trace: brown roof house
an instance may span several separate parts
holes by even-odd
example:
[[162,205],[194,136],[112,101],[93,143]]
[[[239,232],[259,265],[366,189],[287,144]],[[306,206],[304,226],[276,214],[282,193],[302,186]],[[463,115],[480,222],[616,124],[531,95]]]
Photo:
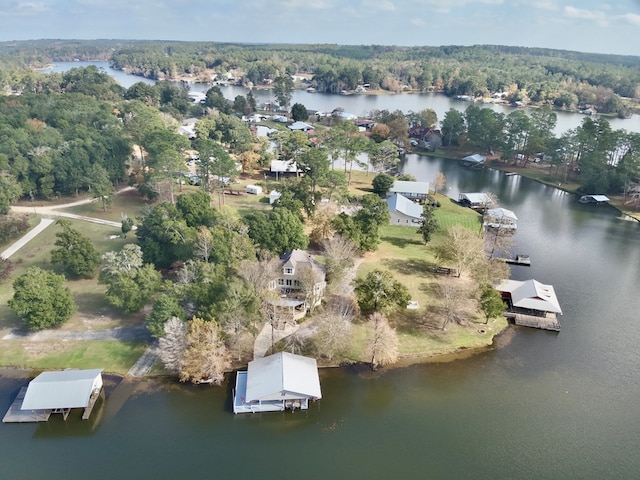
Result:
[[296,249],[286,253],[280,257],[281,265],[278,276],[270,285],[272,290],[279,289],[280,297],[271,302],[276,314],[276,328],[284,328],[287,322],[295,321],[305,316],[306,312],[319,305],[323,297],[326,286],[324,267],[304,251]]

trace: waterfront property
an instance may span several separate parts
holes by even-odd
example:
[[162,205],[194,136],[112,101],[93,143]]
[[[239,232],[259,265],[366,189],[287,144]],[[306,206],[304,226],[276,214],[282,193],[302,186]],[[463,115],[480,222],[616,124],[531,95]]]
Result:
[[390,225],[401,226],[411,226],[416,227],[420,226],[422,219],[423,207],[419,204],[407,198],[400,193],[396,193],[387,199],[388,209],[390,216]]
[[285,352],[281,352],[249,362],[247,371],[237,372],[235,388],[233,392],[233,413],[249,413],[291,410],[296,409],[308,409],[310,400],[314,401],[321,398],[321,392],[317,364],[315,359]]
[[409,199],[426,199],[429,194],[429,182],[407,181],[395,181],[393,185],[389,191],[390,195],[398,193]]
[[496,287],[508,305],[508,310],[505,315],[519,325],[550,330],[559,331],[560,327],[557,316],[563,314],[554,290],[553,286],[544,284],[532,279],[527,281],[507,280]]
[[302,250],[295,249],[280,256],[281,267],[276,278],[269,283],[269,289],[274,290],[279,289],[279,298],[269,302],[273,310],[272,320],[274,328],[280,329],[285,327],[287,323],[292,323],[305,316],[307,311],[321,303],[326,287],[326,274],[323,266]]
[[3,419],[3,423],[24,422],[34,422],[47,421],[52,413],[61,413],[66,420],[72,408],[84,408],[82,419],[88,419],[95,404],[102,390],[103,383],[101,373],[103,369],[91,369],[89,370],[71,370],[43,372],[31,381],[27,387],[23,387]]

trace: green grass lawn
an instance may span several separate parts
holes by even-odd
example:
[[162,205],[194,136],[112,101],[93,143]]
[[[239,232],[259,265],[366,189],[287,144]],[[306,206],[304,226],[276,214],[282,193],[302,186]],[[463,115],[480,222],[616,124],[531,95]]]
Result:
[[141,343],[109,341],[60,341],[38,342],[12,340],[3,342],[0,351],[0,365],[7,366],[38,369],[91,368],[103,368],[107,373],[125,374],[144,352],[147,346]]
[[[94,201],[92,203],[76,206],[60,210],[70,213],[113,221],[120,222],[123,214],[135,220],[142,210],[149,202],[142,198],[137,192],[137,190],[131,190],[112,197],[112,204],[104,211],[100,202]],[[68,200],[73,202],[73,199]]]
[[[61,329],[80,330],[88,328],[95,329],[110,328],[140,322],[144,318],[140,315],[125,315],[108,303],[104,295],[105,286],[97,284],[97,271],[94,279],[68,279],[65,285],[70,288],[78,308],[69,321],[60,327]],[[19,319],[6,304],[13,294],[12,283],[16,278],[24,273],[27,268],[34,266],[60,273],[59,269],[50,263],[51,253],[56,239],[55,234],[61,228],[54,223],[27,244],[10,259],[16,263],[16,268],[9,278],[0,284],[0,330],[6,330],[22,326]],[[136,237],[110,239],[109,236],[119,233],[118,229],[82,221],[70,220],[73,227],[89,238],[101,254],[111,250],[120,250],[125,243],[134,242]],[[9,349],[1,357],[0,365],[20,365],[19,357],[12,361],[7,353],[13,351],[5,341],[0,340],[1,350]],[[77,342],[69,342],[76,344],[78,348],[86,348]]]
[[389,315],[390,322],[397,328],[400,342],[400,355],[405,357],[428,356],[456,351],[457,349],[482,347],[490,345],[494,334],[499,333],[506,325],[506,319],[492,320],[487,326],[479,313],[470,320],[467,327],[449,323],[443,331],[435,326],[433,308],[441,302],[434,293],[436,286],[443,281],[464,282],[469,280],[442,276],[431,271],[430,267],[437,265],[432,246],[446,240],[445,230],[454,225],[463,225],[477,232],[481,226],[481,216],[474,211],[460,206],[439,194],[438,199],[442,206],[435,211],[441,230],[434,235],[429,246],[425,246],[415,228],[399,226],[385,226],[381,228],[381,243],[376,251],[367,253],[358,271],[358,276],[362,276],[375,269],[387,270],[393,274],[395,278],[408,288],[413,300],[418,301],[420,308],[416,310],[407,310]]

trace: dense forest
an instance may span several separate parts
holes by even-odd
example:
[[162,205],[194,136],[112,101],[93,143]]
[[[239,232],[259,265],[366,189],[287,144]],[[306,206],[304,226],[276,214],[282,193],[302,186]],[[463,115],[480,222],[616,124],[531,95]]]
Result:
[[[60,61],[95,59],[108,60],[113,67],[156,79],[174,79],[184,75],[210,82],[212,73],[248,86],[268,83],[285,75],[301,74],[310,79],[310,85],[323,92],[336,93],[366,85],[371,89],[394,91],[436,90],[451,95],[490,96],[499,92],[510,102],[548,104],[559,109],[595,108],[598,112],[627,117],[640,98],[640,57],[596,54],[547,49],[485,45],[425,47],[314,45],[243,44],[190,42],[98,40],[94,41],[40,40],[0,44],[0,83],[6,87],[17,87],[28,81],[29,69]],[[22,75],[16,75],[16,67],[22,67]]]

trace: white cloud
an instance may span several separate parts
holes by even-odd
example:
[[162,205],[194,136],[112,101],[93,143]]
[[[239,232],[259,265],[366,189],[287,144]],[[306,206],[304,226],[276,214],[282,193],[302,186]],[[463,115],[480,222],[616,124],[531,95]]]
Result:
[[621,18],[630,24],[640,26],[640,15],[632,13],[626,13],[628,14],[621,15]]
[[395,11],[396,7],[392,1],[386,0],[362,0],[362,8],[367,9],[387,11]]
[[564,13],[567,17],[580,20],[592,21],[596,23],[601,26],[607,26],[609,23],[609,18],[604,12],[596,10],[591,10],[581,9],[570,6],[566,6],[564,9]]

